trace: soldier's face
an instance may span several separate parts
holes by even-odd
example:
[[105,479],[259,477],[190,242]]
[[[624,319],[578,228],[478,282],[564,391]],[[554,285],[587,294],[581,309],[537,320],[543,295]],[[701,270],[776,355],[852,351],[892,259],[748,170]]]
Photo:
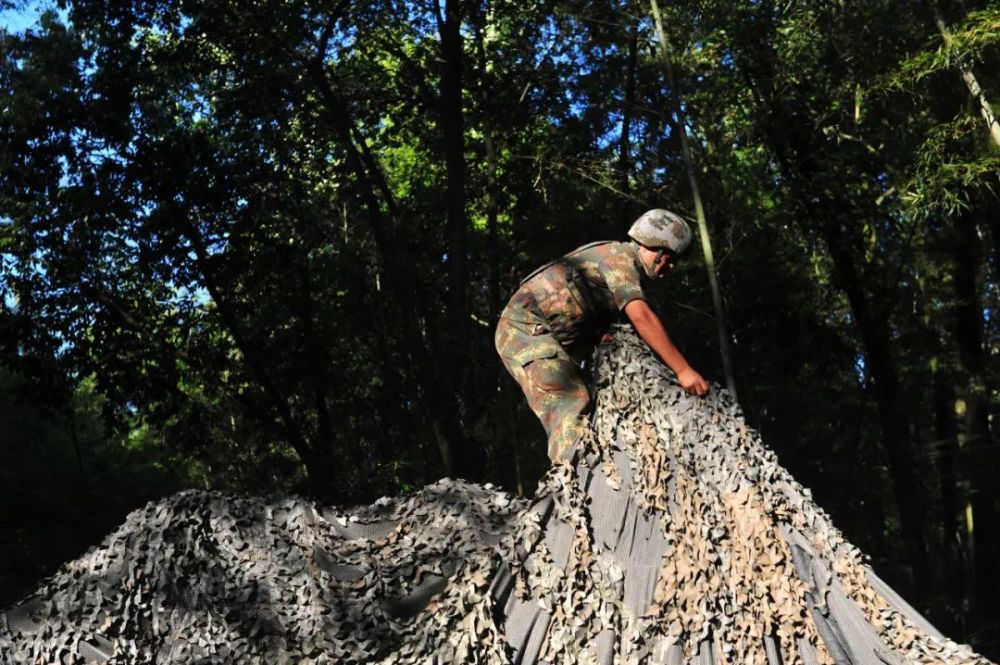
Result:
[[651,277],[655,279],[663,278],[675,269],[677,261],[677,257],[673,253],[668,250],[663,250],[653,256],[649,272]]

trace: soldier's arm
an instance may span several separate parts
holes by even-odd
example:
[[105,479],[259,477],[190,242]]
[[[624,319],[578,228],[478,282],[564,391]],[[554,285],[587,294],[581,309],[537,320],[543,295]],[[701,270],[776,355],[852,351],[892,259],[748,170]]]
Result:
[[661,320],[643,299],[634,299],[626,304],[624,311],[640,336],[649,346],[677,376],[680,384],[687,392],[699,395],[708,393],[708,383],[688,363],[682,354],[671,341]]

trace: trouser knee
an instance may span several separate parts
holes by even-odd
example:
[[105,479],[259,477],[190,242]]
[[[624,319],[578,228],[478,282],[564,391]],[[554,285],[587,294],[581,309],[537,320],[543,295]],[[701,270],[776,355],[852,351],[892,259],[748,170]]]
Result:
[[558,460],[566,450],[574,444],[586,426],[590,403],[589,392],[573,362],[559,358],[546,358],[532,361],[524,367],[525,381],[524,390],[530,406],[543,425],[548,436],[548,455],[553,460]]

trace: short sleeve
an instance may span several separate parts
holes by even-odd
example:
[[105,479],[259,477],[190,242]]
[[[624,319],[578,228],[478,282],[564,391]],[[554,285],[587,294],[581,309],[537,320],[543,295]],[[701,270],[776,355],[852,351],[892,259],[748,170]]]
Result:
[[620,312],[631,301],[637,299],[645,299],[635,258],[625,251],[613,251],[598,264],[599,271],[607,286],[610,291],[616,307]]

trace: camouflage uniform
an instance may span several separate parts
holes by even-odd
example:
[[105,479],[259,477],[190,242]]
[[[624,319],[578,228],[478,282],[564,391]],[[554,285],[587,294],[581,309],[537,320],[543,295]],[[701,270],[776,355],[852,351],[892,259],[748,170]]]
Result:
[[641,282],[642,269],[639,263],[636,247],[633,243],[606,241],[584,246],[537,270],[524,280],[501,314],[495,337],[496,348],[505,367],[521,387],[531,408],[541,421],[548,435],[548,455],[556,461],[572,446],[585,426],[590,404],[589,391],[580,374],[579,365],[612,322],[617,319],[628,302],[644,298]]

